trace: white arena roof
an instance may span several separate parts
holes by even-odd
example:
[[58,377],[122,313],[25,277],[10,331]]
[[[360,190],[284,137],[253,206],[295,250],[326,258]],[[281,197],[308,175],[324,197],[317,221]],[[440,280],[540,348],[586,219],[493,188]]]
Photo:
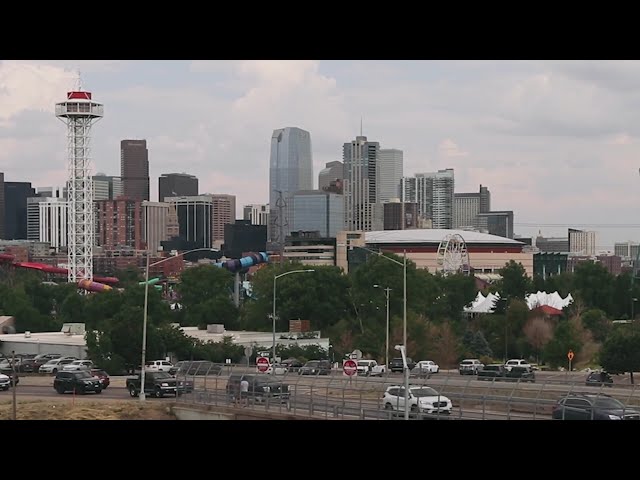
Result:
[[455,234],[459,234],[467,244],[497,244],[519,246],[524,245],[524,243],[516,240],[489,234],[471,231],[450,229],[409,229],[407,230],[390,230],[365,232],[365,240],[367,244],[384,244],[413,243],[427,243],[438,244],[448,235]]

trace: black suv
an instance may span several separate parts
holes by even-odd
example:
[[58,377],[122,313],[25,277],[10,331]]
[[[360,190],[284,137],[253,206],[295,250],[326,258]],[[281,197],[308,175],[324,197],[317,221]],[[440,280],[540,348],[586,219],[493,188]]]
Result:
[[312,360],[314,361],[309,361],[299,368],[298,373],[300,375],[330,375],[332,367],[331,363],[327,360]]
[[[393,358],[390,362],[389,368],[391,372],[404,372],[404,363],[402,357],[399,358]],[[415,366],[415,362],[411,358],[407,357],[407,365],[409,370],[413,370]]]
[[573,394],[569,394],[559,400],[552,410],[552,419],[558,420],[640,420],[640,411],[627,407],[618,400],[608,395],[587,393],[577,393]]
[[587,377],[585,383],[586,386],[602,386],[613,387],[613,379],[609,373],[602,371],[600,372],[591,372]]
[[227,397],[231,400],[235,400],[240,395],[241,383],[242,380],[247,380],[248,384],[248,398],[257,401],[265,401],[268,399],[275,399],[285,403],[290,397],[289,385],[285,384],[280,381],[269,376],[233,374],[229,378],[226,387],[226,391]]
[[102,393],[102,384],[99,378],[92,376],[87,370],[83,370],[79,371],[58,371],[54,379],[53,387],[60,395],[68,391],[74,391],[75,393],[82,394],[89,392],[94,392],[98,394]]
[[528,382],[535,383],[535,374],[533,370],[528,367],[520,366],[515,366],[505,373],[505,380],[512,381]]

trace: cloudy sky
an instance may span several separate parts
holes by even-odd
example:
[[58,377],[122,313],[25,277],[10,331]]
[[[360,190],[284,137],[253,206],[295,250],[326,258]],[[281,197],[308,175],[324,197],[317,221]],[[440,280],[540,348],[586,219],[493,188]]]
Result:
[[514,210],[517,234],[564,235],[568,226],[598,230],[600,248],[612,248],[614,241],[640,240],[640,61],[107,61],[0,61],[0,167],[7,181],[30,181],[37,187],[63,184],[66,174],[65,127],[53,114],[54,106],[75,83],[79,68],[84,88],[93,92],[95,100],[105,103],[105,118],[94,126],[94,171],[119,176],[119,141],[126,138],[147,138],[150,153],[151,197],[157,200],[157,178],[161,173],[186,172],[199,176],[201,192],[236,194],[239,214],[244,203],[268,203],[269,143],[273,129],[296,125],[311,132],[315,174],[329,161],[342,160],[342,145],[358,135],[362,116],[365,135],[385,148],[403,149],[405,175],[454,167],[457,192],[477,191],[481,183],[492,191],[492,209]]

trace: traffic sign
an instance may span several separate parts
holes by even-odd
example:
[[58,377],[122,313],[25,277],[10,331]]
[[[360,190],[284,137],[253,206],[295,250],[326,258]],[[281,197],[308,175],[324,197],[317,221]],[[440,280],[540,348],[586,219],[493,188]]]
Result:
[[343,366],[343,374],[351,377],[352,376],[357,375],[357,362],[351,359],[348,359],[344,361]]
[[266,372],[268,369],[270,365],[269,359],[265,357],[260,357],[256,359],[257,368],[259,372]]
[[569,361],[572,361],[574,357],[574,352],[571,350],[570,349],[567,355],[567,359],[568,357]]

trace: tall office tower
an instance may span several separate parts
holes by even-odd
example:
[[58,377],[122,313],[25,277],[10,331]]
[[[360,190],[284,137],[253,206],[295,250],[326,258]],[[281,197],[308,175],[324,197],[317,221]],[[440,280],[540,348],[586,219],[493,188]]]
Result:
[[142,204],[142,224],[143,240],[146,245],[146,249],[151,252],[155,252],[159,250],[161,246],[161,242],[169,239],[168,235],[167,222],[169,210],[169,204],[164,202],[152,202],[144,201]]
[[38,206],[38,229],[39,229],[37,241],[49,243],[51,248],[58,252],[63,248],[68,246],[68,201],[62,198],[48,197],[50,198],[39,198],[35,197],[28,200],[42,200],[34,204]]
[[417,203],[404,203],[397,200],[383,204],[384,218],[384,230],[400,230],[421,228],[418,215]]
[[10,240],[27,240],[27,199],[36,196],[35,190],[29,182],[4,182],[5,226],[4,238]]
[[379,149],[379,158],[377,170],[378,200],[379,204],[388,202],[392,199],[400,198],[400,183],[403,176],[403,151],[396,149]]
[[614,245],[614,255],[622,257],[624,259],[630,259],[635,260],[640,250],[640,243],[632,241],[628,241],[626,242],[616,242]]
[[570,254],[591,256],[595,256],[597,247],[597,232],[593,231],[586,231],[570,228],[568,230],[568,245]]
[[175,238],[179,238],[180,233],[179,228],[179,222],[176,203],[172,203],[164,202],[169,204],[168,208],[166,226],[166,236],[169,241]]
[[491,196],[488,187],[480,185],[479,198],[480,199],[479,206],[479,213],[487,213],[491,211],[491,207],[490,203]]
[[376,217],[383,218],[383,215],[376,215],[376,206],[378,202],[377,179],[377,169],[379,150],[379,142],[369,142],[366,136],[357,136],[355,140],[343,145],[344,175],[344,196],[345,230],[354,231],[370,231],[378,229],[382,230],[382,225],[377,226]]
[[451,229],[453,225],[454,195],[454,169],[445,169],[437,172],[417,174],[413,177],[403,177],[401,185],[402,202],[417,203],[420,216],[427,220],[431,220],[433,229]]
[[[50,242],[52,247],[57,249],[67,246],[67,217],[68,211],[64,189],[60,187],[43,187],[37,189],[37,196],[28,198],[27,201],[27,239],[32,241],[41,242]],[[60,215],[64,215],[64,218],[59,218]],[[40,205],[44,205],[43,209]]]
[[5,239],[5,206],[4,183],[4,173],[0,171],[0,239]]
[[213,207],[212,228],[212,240],[218,249],[224,242],[224,237],[225,225],[235,223],[236,213],[236,199],[235,195],[221,194],[213,194],[211,195]]
[[165,198],[169,197],[184,196],[197,196],[199,193],[199,184],[198,179],[196,176],[184,173],[171,173],[169,174],[163,174],[158,178],[159,191],[159,202],[165,202]]
[[93,183],[94,201],[105,200],[113,200],[124,195],[122,179],[116,176],[109,176],[103,173],[98,173],[92,177]]
[[334,161],[326,163],[325,168],[320,171],[318,175],[318,189],[322,191],[329,191],[340,194],[343,193],[342,187],[344,178],[344,163],[337,161]]
[[243,219],[251,221],[251,225],[268,225],[269,217],[269,204],[250,204],[243,207]]
[[283,246],[286,237],[289,233],[290,214],[288,205],[291,197],[296,191],[313,189],[313,171],[311,141],[310,133],[297,127],[286,127],[286,128],[274,130],[271,139],[270,168],[270,185],[269,202],[270,208],[269,223],[269,241]]
[[147,144],[146,140],[121,140],[121,176],[123,184],[124,196],[131,199],[141,201],[150,199],[149,168],[149,164]]
[[338,232],[343,230],[344,220],[344,204],[343,197],[339,194],[317,190],[301,191],[294,193],[292,201],[292,217],[291,232],[306,231],[319,231],[321,237],[327,238],[336,237]]
[[97,226],[96,235],[97,245],[101,246],[108,250],[124,247],[128,247],[138,250],[142,250],[144,245],[142,238],[142,223],[141,202],[137,200],[121,197],[116,200],[104,200],[97,202]]
[[480,213],[477,215],[478,221],[478,226],[481,231],[494,235],[514,239],[514,215],[513,211],[491,211],[493,212]]
[[211,195],[199,195],[197,196],[169,197],[165,199],[167,203],[174,205],[177,212],[178,222],[178,236],[182,241],[183,249],[209,248],[213,248],[212,233],[213,205],[213,199]]

